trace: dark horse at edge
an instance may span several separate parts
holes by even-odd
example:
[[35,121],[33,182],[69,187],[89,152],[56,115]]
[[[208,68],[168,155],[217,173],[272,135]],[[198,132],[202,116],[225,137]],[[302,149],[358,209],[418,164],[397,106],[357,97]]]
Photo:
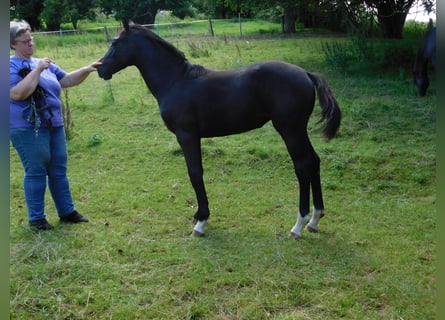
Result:
[[[328,140],[334,137],[340,125],[341,119],[341,111],[330,89],[322,78],[295,65],[277,61],[268,61],[233,70],[215,71],[189,62],[183,53],[145,27],[124,21],[124,27],[119,36],[114,39],[98,70],[99,76],[106,80],[111,79],[113,74],[129,66],[134,66],[138,68],[146,84],[157,100],[162,118],[168,129],[175,134],[184,155],[190,180],[197,198],[198,208],[194,216],[193,236],[204,236],[204,225],[210,215],[208,200],[203,179],[203,171],[201,148],[201,138],[215,137],[241,133],[261,127],[270,120],[284,141],[294,165],[295,172],[299,183],[299,212],[296,223],[290,232],[290,236],[296,239],[300,238],[304,228],[311,232],[317,232],[319,219],[324,215],[324,207],[320,177],[320,160],[308,137],[307,125],[315,104],[316,91],[321,105],[321,117],[319,121],[323,124],[323,132]],[[310,215],[310,192],[312,188],[314,212]]]
[[413,71],[413,79],[414,83],[417,87],[419,96],[425,96],[427,90],[430,84],[428,76],[428,72],[429,62],[435,70],[436,62],[436,27],[430,27],[430,28],[423,38],[420,46],[416,55]]

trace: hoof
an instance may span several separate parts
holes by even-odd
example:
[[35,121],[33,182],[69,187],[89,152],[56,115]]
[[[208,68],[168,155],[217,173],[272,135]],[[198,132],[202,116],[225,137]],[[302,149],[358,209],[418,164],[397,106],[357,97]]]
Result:
[[313,233],[318,233],[319,231],[319,229],[318,228],[314,228],[309,225],[307,225],[306,228],[307,231]]
[[205,235],[205,234],[195,230],[194,229],[191,235],[193,237],[204,237]]
[[290,232],[289,235],[289,237],[295,240],[299,240],[302,236],[292,232]]

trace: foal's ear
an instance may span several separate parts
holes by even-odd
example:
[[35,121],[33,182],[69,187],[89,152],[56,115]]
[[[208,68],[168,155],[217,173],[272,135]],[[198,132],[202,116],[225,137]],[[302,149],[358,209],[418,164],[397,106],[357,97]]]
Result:
[[125,18],[122,20],[124,28],[127,33],[130,31],[129,22],[130,22],[128,18]]

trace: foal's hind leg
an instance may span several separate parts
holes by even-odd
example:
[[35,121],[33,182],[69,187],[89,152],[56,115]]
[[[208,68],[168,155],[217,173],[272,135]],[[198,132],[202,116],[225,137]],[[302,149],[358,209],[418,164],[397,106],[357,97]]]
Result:
[[[295,239],[299,239],[302,235],[302,231],[309,222],[309,231],[314,231],[318,230],[318,222],[323,213],[323,203],[321,191],[321,185],[319,179],[319,167],[320,161],[311,144],[306,132],[301,131],[288,134],[280,132],[286,144],[289,153],[292,159],[299,184],[300,193],[299,202],[299,211],[296,223],[291,230],[289,236]],[[310,192],[311,184],[313,188],[314,202],[314,216],[311,218],[309,214]]]
[[324,215],[324,206],[322,192],[320,174],[320,159],[313,149],[313,153],[315,160],[313,170],[313,174],[311,180],[311,185],[313,198],[314,208],[313,214],[306,228],[310,232],[318,232],[318,225],[319,221]]

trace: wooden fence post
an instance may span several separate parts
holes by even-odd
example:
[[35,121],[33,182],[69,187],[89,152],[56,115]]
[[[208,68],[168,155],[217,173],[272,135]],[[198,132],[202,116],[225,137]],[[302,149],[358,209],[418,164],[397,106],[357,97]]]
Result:
[[110,42],[110,38],[107,26],[104,26],[104,30],[105,36],[107,42]]
[[68,90],[69,89],[65,88],[63,89],[64,95],[64,99],[60,99],[62,100],[62,112],[66,137],[67,140],[70,140],[73,136],[74,121],[73,120],[71,114],[70,106],[69,101]]
[[214,37],[214,33],[213,29],[212,20],[213,19],[209,18],[209,27],[211,36]]

